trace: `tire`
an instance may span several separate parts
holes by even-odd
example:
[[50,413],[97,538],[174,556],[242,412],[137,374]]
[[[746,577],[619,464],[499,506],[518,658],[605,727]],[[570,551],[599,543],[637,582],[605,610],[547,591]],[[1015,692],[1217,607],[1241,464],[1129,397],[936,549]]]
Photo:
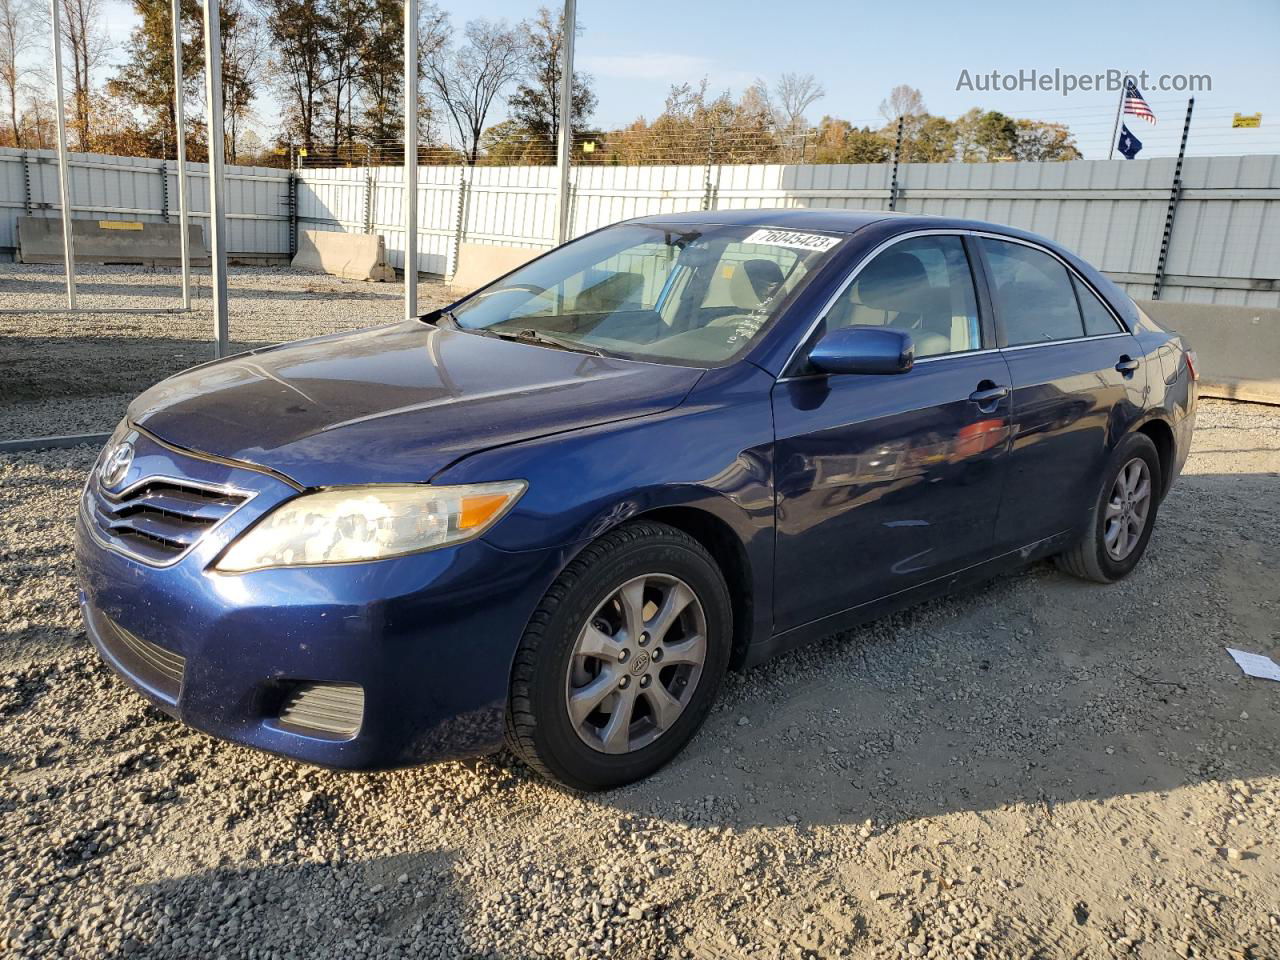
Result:
[[[515,654],[507,712],[506,739],[513,752],[539,774],[573,789],[599,791],[647,777],[671,760],[697,732],[710,710],[728,664],[732,641],[732,608],[725,579],[709,552],[692,537],[666,524],[640,520],[608,532],[582,550],[554,582],[532,616]],[[583,714],[601,691],[607,691],[597,707]]]
[[[1163,481],[1158,453],[1152,441],[1142,433],[1133,433],[1124,438],[1109,459],[1100,487],[1092,503],[1085,533],[1075,545],[1054,558],[1059,569],[1079,578],[1101,583],[1112,583],[1128,575],[1137,565],[1144,553],[1156,521]],[[1141,476],[1144,470],[1149,490],[1140,530],[1123,556],[1116,556],[1109,547],[1108,538],[1109,522],[1108,505],[1117,501],[1117,482],[1123,471],[1132,471]]]

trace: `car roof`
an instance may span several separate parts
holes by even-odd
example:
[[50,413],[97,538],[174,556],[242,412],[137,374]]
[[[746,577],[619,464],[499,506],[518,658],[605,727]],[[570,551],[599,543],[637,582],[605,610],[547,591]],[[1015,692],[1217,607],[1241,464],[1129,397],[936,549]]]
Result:
[[946,229],[981,230],[1034,240],[1040,243],[1053,246],[1047,239],[1010,226],[968,219],[873,210],[818,208],[753,208],[684,212],[639,217],[629,222],[652,224],[751,226],[852,233],[870,224],[890,220],[896,221],[901,232],[923,229]]

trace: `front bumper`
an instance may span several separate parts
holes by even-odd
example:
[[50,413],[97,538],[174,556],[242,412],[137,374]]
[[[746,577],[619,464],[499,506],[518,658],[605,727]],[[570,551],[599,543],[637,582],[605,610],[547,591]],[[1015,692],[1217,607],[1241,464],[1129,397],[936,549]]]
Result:
[[[185,723],[217,737],[324,766],[375,770],[489,752],[501,746],[511,662],[528,618],[566,559],[559,550],[508,553],[479,541],[405,557],[360,564],[279,569],[232,575],[212,573],[208,566],[237,534],[295,490],[279,479],[228,465],[189,458],[142,437],[133,469],[182,476],[250,490],[256,495],[171,565],[160,566],[137,559],[104,539],[83,502],[76,523],[76,554],[87,633],[107,663],[141,694]],[[364,705],[354,736],[301,730],[280,718],[291,692],[309,684],[359,685]]]

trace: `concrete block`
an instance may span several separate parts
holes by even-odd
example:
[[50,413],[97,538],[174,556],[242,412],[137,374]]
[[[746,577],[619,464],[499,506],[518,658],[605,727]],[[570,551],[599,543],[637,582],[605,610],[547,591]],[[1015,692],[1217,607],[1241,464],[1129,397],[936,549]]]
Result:
[[376,281],[392,281],[396,279],[395,271],[387,263],[384,238],[379,235],[310,230],[302,230],[299,235],[297,252],[291,264],[295,268],[315,271],[350,279]]
[[[150,266],[181,266],[179,224],[120,220],[72,219],[71,224],[75,260],[79,263],[124,264]],[[24,263],[63,263],[64,256],[61,218],[19,217],[17,259]],[[210,260],[201,224],[189,224],[188,235],[190,262],[193,266],[209,266]]]
[[1184,336],[1199,359],[1200,391],[1202,395],[1280,405],[1280,309],[1161,301],[1137,300],[1138,306],[1160,325]]
[[513,270],[546,251],[540,248],[526,248],[488,244],[462,243],[460,247],[457,269],[450,281],[451,292],[459,295],[472,292]]

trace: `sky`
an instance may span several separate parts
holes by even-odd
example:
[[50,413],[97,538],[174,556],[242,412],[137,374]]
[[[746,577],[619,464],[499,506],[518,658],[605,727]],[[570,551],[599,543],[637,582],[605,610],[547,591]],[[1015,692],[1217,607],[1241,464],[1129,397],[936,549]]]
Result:
[[[861,124],[881,125],[877,107],[892,87],[903,82],[920,89],[930,112],[953,118],[974,106],[1069,125],[1086,157],[1106,157],[1119,94],[1103,91],[998,90],[958,89],[966,71],[973,87],[979,75],[1032,71],[1093,75],[1111,69],[1151,75],[1208,75],[1212,89],[1197,91],[1189,154],[1280,153],[1280,0],[1170,0],[1154,3],[1079,0],[1070,4],[1001,0],[961,5],[953,0],[915,0],[911,3],[810,0],[678,0],[578,0],[577,66],[592,75],[599,102],[593,124],[606,129],[658,114],[671,84],[707,78],[713,94],[727,89],[736,95],[758,77],[772,82],[785,72],[813,73],[827,93],[809,112],[813,121],[826,112]],[[1132,116],[1125,121],[1146,146],[1141,157],[1176,155],[1188,93],[1149,88],[1146,95],[1159,121],[1154,126]],[[531,16],[541,0],[437,0],[458,26],[476,16],[517,21]],[[125,0],[106,0],[107,30],[121,48],[135,20]],[[1231,129],[1233,113],[1263,113],[1258,129]],[[264,133],[274,124],[276,108],[268,101],[258,105]]]

